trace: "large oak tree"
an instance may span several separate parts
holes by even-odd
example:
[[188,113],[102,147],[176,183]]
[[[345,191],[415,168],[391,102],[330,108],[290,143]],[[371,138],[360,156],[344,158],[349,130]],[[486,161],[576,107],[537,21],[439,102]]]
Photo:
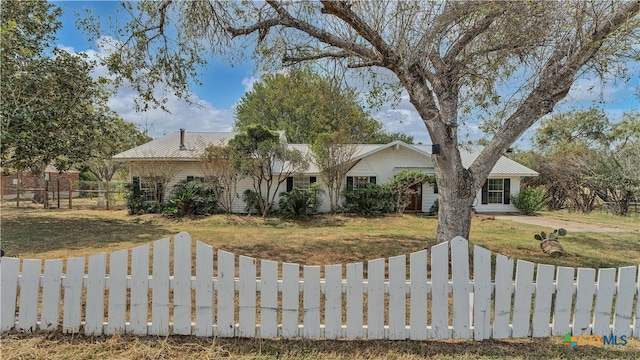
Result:
[[[440,153],[432,156],[439,188],[439,221],[437,241],[446,241],[458,235],[468,237],[471,223],[471,208],[476,194],[499,158],[521,134],[565,98],[575,80],[589,73],[602,75],[631,59],[637,63],[640,1],[574,1],[562,2],[510,1],[335,1],[301,2],[278,1],[230,3],[213,1],[163,2],[144,1],[125,5],[134,17],[121,31],[117,49],[109,60],[110,67],[129,79],[145,99],[152,100],[158,82],[169,84],[174,93],[187,94],[189,78],[197,76],[197,68],[209,54],[241,55],[247,46],[255,47],[255,56],[265,65],[274,67],[312,61],[355,69],[354,76],[361,75],[371,87],[374,95],[393,89],[405,91],[424,123],[433,143],[440,145]],[[497,131],[470,167],[463,167],[459,151],[459,127],[480,112],[498,121]]]

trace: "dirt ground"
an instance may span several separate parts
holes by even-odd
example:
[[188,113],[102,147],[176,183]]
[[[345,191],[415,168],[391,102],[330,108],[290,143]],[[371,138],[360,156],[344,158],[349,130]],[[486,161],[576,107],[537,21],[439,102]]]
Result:
[[576,222],[553,219],[537,216],[506,215],[497,215],[494,217],[498,220],[508,220],[533,225],[537,225],[554,229],[559,228],[563,228],[568,231],[577,232],[598,232],[602,233],[611,232],[625,232],[626,230],[617,228],[605,227],[599,225]]

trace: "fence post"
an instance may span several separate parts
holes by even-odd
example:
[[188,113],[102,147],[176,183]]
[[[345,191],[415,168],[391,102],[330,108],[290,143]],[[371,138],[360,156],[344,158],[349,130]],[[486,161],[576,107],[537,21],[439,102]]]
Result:
[[110,181],[107,181],[105,185],[106,197],[106,210],[110,210]]
[[17,187],[16,194],[17,206],[19,209],[20,205],[20,191],[21,177],[21,173],[19,170],[17,173]]

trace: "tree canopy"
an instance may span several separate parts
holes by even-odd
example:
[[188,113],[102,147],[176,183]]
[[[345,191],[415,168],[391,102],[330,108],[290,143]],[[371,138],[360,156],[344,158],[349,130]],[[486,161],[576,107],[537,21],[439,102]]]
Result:
[[336,83],[307,67],[292,67],[286,72],[267,75],[253,85],[253,89],[244,95],[237,106],[235,127],[240,130],[251,124],[261,124],[271,129],[285,131],[288,141],[292,143],[313,143],[319,134],[341,132],[346,133],[351,143],[385,143],[400,138],[405,141],[411,143],[413,139],[403,134],[391,134],[384,131],[384,125],[373,118],[359,103],[359,95],[353,88]]
[[2,11],[0,30],[2,34],[1,41],[0,62],[2,77],[0,84],[2,159],[4,166],[22,170],[29,169],[37,174],[48,164],[54,165],[61,171],[90,158],[94,154],[95,146],[100,140],[100,132],[110,120],[106,103],[106,94],[101,83],[90,76],[92,67],[82,56],[51,48],[55,33],[61,24],[57,19],[61,13],[60,9],[49,3],[38,1],[4,1],[0,4]]
[[[328,68],[352,69],[371,89],[372,95],[392,93],[398,95],[404,91],[422,119],[433,143],[440,145],[440,154],[432,156],[439,188],[439,205],[438,242],[447,241],[458,235],[469,237],[473,201],[494,165],[514,141],[565,97],[576,80],[587,75],[601,76],[604,80],[612,72],[638,62],[639,17],[640,1],[505,2],[483,1],[339,1],[295,2],[273,0],[264,2],[242,2],[234,3],[213,1],[163,2],[143,1],[129,6],[134,17],[121,31],[120,47],[109,60],[110,68],[129,79],[145,98],[153,98],[154,84],[164,81],[180,94],[189,83],[189,79],[210,54],[241,55],[247,45],[255,45],[255,55],[264,67],[272,69],[309,61],[320,62]],[[498,122],[494,135],[471,165],[465,169],[460,156],[458,130],[471,115],[479,112]]]

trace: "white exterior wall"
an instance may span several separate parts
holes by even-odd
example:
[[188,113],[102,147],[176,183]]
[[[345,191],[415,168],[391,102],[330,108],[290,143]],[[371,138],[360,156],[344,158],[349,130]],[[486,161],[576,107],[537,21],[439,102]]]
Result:
[[[348,172],[346,176],[376,176],[376,183],[381,184],[389,182],[395,174],[404,169],[413,169],[420,170],[433,174],[433,165],[429,157],[401,147],[392,147],[373,154],[361,160]],[[176,169],[174,177],[165,192],[165,196],[170,196],[171,190],[176,183],[190,176],[202,176],[197,163],[189,161],[177,161],[172,163]],[[481,204],[481,190],[477,193],[474,203],[475,210],[480,213],[497,212],[519,212],[513,204]],[[242,195],[246,189],[253,189],[252,181],[249,177],[239,180],[237,187],[237,195],[233,205],[233,213],[246,213],[245,204],[242,200]],[[422,202],[422,212],[428,212],[436,199],[438,198],[438,194],[434,194],[432,186],[428,183],[423,185]],[[508,177],[492,176],[489,178],[507,178],[511,179],[510,188],[510,195],[518,195],[520,188],[520,177]],[[318,212],[330,212],[329,196],[325,187],[322,197],[322,203]],[[283,182],[278,189],[278,193],[286,191],[286,182]],[[278,209],[279,194],[275,199],[272,209]],[[319,174],[305,174],[317,177],[318,183],[322,181]],[[135,167],[132,167],[131,176],[136,176]]]

